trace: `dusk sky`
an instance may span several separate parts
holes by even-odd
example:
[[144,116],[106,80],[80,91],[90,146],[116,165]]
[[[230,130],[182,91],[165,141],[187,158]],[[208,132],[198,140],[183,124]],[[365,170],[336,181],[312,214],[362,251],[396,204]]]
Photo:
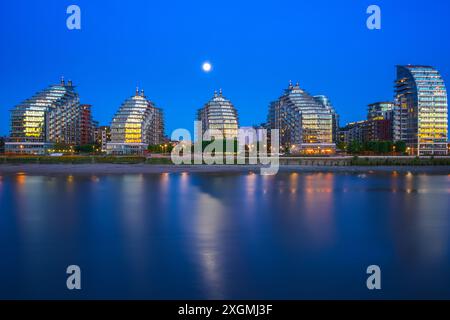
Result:
[[[166,134],[179,127],[192,129],[196,110],[211,98],[215,89],[222,88],[225,96],[233,102],[238,111],[241,125],[250,125],[265,122],[269,102],[278,98],[291,79],[312,94],[325,94],[330,98],[341,117],[341,123],[365,119],[368,103],[393,99],[393,85],[396,64],[417,64],[432,65],[440,71],[449,86],[450,76],[450,0],[390,0],[242,1],[195,1],[133,1],[52,0],[28,1],[0,1],[0,136],[9,133],[9,109],[52,83],[58,83],[62,75],[76,84],[82,103],[92,104],[94,116],[102,125],[108,124],[121,103],[134,93],[136,85],[144,89],[147,97],[165,110]],[[374,3],[381,7],[382,30],[369,30],[366,26],[366,8]],[[81,9],[81,30],[68,30],[66,26],[66,7],[76,3]],[[210,61],[213,68],[210,73],[203,72],[201,66],[204,61]]]

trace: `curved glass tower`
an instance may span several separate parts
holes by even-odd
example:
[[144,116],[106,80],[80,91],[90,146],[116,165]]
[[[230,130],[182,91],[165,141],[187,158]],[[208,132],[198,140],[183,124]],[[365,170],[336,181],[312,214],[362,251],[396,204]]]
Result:
[[79,98],[71,81],[67,83],[62,79],[60,84],[52,85],[36,94],[15,107],[11,111],[11,124],[10,141],[6,144],[7,152],[20,153],[43,153],[54,143],[58,143],[74,145],[79,143],[79,126],[81,110]]
[[211,129],[220,131],[225,139],[233,139],[238,137],[238,116],[237,111],[231,101],[225,98],[220,89],[219,94],[216,91],[213,98],[205,104],[203,108],[199,109],[197,113],[197,120],[202,122],[203,131]]
[[143,89],[140,94],[136,89],[136,94],[124,101],[112,120],[111,127],[111,141],[107,145],[107,152],[111,154],[142,154],[148,146],[163,143],[164,135],[163,113],[161,109],[156,107],[153,102],[146,99]]
[[395,140],[405,141],[411,154],[415,154],[420,156],[443,155],[447,155],[448,151],[447,143],[448,129],[448,110],[447,93],[444,81],[438,71],[432,67],[428,66],[422,66],[409,65],[405,66],[397,66],[396,95],[396,106],[394,112],[394,124],[393,128]]
[[333,113],[331,109],[326,107],[305,91],[299,87],[298,82],[295,86],[290,83],[288,87],[280,98],[269,105],[268,123],[269,129],[279,129],[280,139],[280,146],[291,153],[314,154],[330,154],[335,152],[335,145],[333,142]]

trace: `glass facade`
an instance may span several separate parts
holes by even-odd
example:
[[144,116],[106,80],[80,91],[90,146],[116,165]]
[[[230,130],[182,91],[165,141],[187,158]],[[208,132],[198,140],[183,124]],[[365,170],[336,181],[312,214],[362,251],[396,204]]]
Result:
[[267,122],[270,129],[279,129],[280,139],[280,146],[292,153],[320,154],[335,153],[335,145],[333,142],[333,112],[331,108],[325,107],[305,91],[299,87],[298,82],[295,86],[291,83],[280,98],[270,104]]
[[43,147],[55,143],[60,143],[74,145],[79,143],[80,107],[79,96],[70,80],[67,84],[62,79],[59,85],[52,85],[36,94],[15,107],[11,111],[11,129],[9,142],[7,146],[8,152],[29,153],[44,153]]
[[338,139],[339,125],[339,116],[336,111],[329,98],[324,95],[317,95],[313,97],[313,98],[325,108],[329,110],[332,114],[333,135],[333,143],[337,143]]
[[202,127],[204,132],[209,129],[220,131],[225,139],[234,139],[238,137],[238,116],[237,111],[231,101],[227,99],[223,96],[222,89],[219,93],[215,92],[213,98],[205,104],[203,108],[199,109],[197,113],[197,120],[202,122]]
[[444,81],[438,71],[432,67],[407,65],[408,66],[397,66],[397,78],[395,87],[396,93],[396,104],[394,112],[394,123],[393,127],[394,139],[405,141],[411,152],[420,156],[443,155],[448,155],[447,141],[448,131],[448,110],[447,93]]
[[364,141],[393,141],[393,113],[395,105],[394,102],[377,102],[369,105],[368,107],[367,122],[367,126]]
[[107,152],[113,154],[142,154],[148,145],[156,145],[164,142],[164,131],[163,114],[162,109],[156,107],[154,103],[145,98],[143,89],[140,94],[136,89],[136,94],[129,99],[125,100],[114,117],[111,124],[111,141],[107,145]]
[[373,103],[368,106],[368,112],[367,119],[370,120],[388,120],[392,118],[392,113],[394,109],[394,103],[392,102],[375,102],[377,103]]

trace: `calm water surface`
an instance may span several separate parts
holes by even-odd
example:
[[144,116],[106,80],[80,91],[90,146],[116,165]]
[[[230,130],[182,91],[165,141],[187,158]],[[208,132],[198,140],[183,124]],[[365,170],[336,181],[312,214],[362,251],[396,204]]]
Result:
[[[398,173],[377,173],[363,175],[339,173],[282,173],[270,178],[254,174],[204,174],[173,173],[148,175],[84,175],[32,176],[21,174],[0,176],[0,298],[71,298],[246,299],[357,298],[450,298],[450,175],[417,175]],[[82,291],[75,292],[66,290],[66,267],[72,264],[80,265],[82,272]],[[380,265],[382,272],[382,290],[377,293],[366,289],[366,267],[373,264]]]

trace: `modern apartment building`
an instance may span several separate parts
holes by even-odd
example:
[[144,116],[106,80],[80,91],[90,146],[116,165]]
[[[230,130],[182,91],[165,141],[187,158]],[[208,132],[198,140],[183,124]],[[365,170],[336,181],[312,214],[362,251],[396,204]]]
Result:
[[339,134],[339,142],[346,143],[344,144],[348,145],[353,142],[356,142],[363,143],[367,135],[366,130],[367,132],[367,125],[368,121],[364,120],[362,121],[354,122],[346,124],[343,128],[340,129]]
[[362,143],[373,141],[392,141],[392,123],[390,120],[380,119],[373,119],[369,120],[365,120],[356,122],[349,123],[344,127],[340,129],[339,134],[339,142],[342,142],[348,145],[353,142],[357,142]]
[[80,107],[80,133],[79,131],[80,139],[79,144],[81,145],[85,145],[94,143],[94,133],[96,126],[96,121],[93,120],[91,109],[91,105],[87,104],[82,104]]
[[377,102],[375,103],[369,104],[368,109],[367,119],[369,120],[378,119],[383,119],[388,120],[392,119],[393,115],[394,106],[395,106],[394,102]]
[[147,149],[148,145],[155,145],[164,142],[164,130],[163,113],[162,109],[156,107],[154,103],[147,99],[142,89],[141,93],[137,88],[135,95],[125,100],[122,104],[112,120],[111,127],[111,141],[107,143],[107,153],[119,155],[126,154],[141,154]]
[[371,119],[366,121],[363,130],[363,138],[364,142],[375,141],[392,141],[392,121],[389,119]]
[[300,88],[299,84],[293,85],[291,82],[280,98],[270,104],[267,120],[267,124],[270,129],[278,129],[280,137],[280,145],[282,149],[294,154],[331,154],[335,152],[335,143],[333,143],[333,113],[331,109],[325,107],[304,90]]
[[216,130],[222,135],[224,139],[236,139],[238,136],[238,129],[239,125],[238,118],[238,114],[236,109],[230,100],[226,99],[223,95],[221,88],[218,94],[215,90],[213,98],[197,111],[197,120],[202,122],[203,133],[207,130]]
[[70,80],[66,83],[63,78],[60,83],[55,85],[51,85],[15,107],[11,111],[11,129],[9,141],[5,145],[6,153],[16,153],[43,154],[55,143],[71,145],[79,144],[80,140],[80,121],[81,109],[79,101],[79,96]]
[[97,126],[94,131],[94,140],[96,145],[100,146],[101,152],[107,152],[107,145],[111,140],[111,130],[109,126]]
[[393,102],[377,102],[371,104],[368,106],[367,123],[367,131],[365,141],[393,141],[393,113],[395,105]]
[[332,132],[333,138],[333,143],[337,143],[338,139],[339,125],[339,116],[335,109],[330,100],[327,96],[323,95],[315,95],[313,98],[325,108],[329,110],[332,114],[332,120],[333,134]]
[[434,68],[429,66],[411,65],[397,66],[397,78],[395,84],[395,102],[393,130],[394,140],[399,141],[405,141],[411,153],[421,156],[442,155],[448,155],[448,150],[447,146],[448,140],[448,106],[447,93],[444,81],[438,71]]

